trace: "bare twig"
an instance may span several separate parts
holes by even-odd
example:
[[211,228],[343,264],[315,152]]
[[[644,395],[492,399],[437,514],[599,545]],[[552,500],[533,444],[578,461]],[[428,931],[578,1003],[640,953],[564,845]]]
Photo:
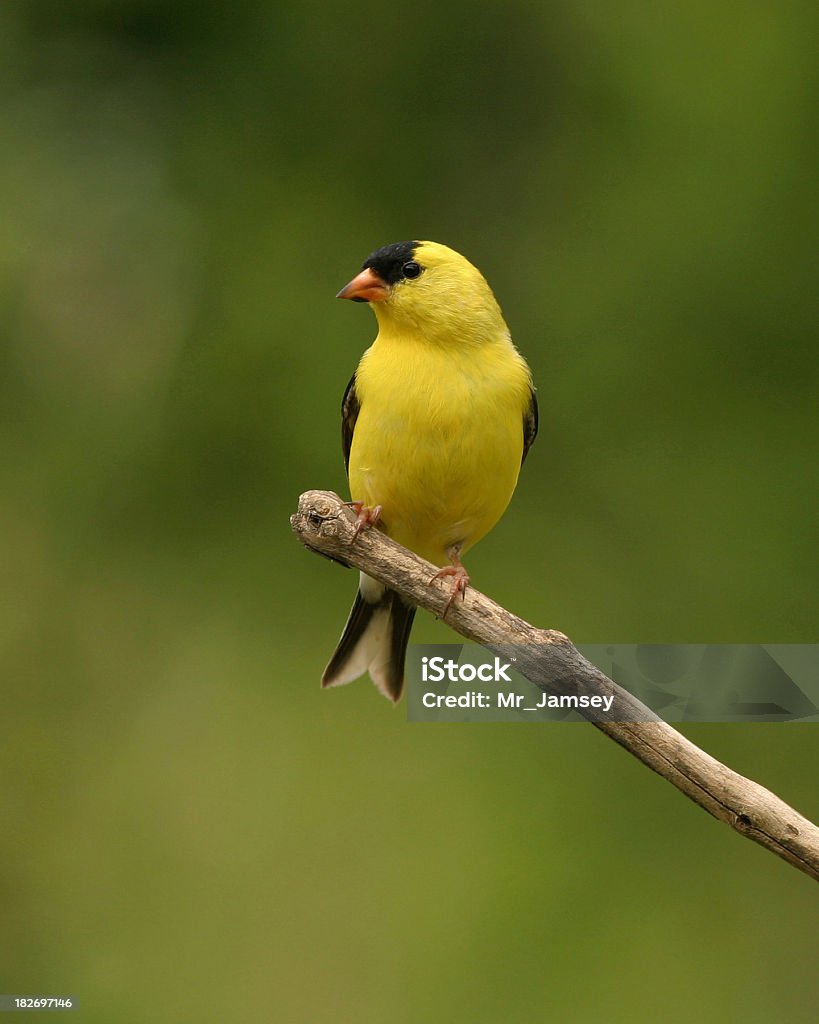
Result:
[[[573,691],[614,696],[619,721],[611,721],[593,710],[580,710],[594,725],[715,817],[819,881],[819,828],[770,791],[742,776],[697,747],[588,662],[561,632],[535,628],[470,587],[463,602],[455,602],[446,613],[446,622],[462,636],[492,649],[513,647],[531,652],[528,662],[515,667],[544,690],[555,692]],[[447,605],[452,584],[429,581],[437,569],[375,529],[354,536],[356,517],[334,492],[310,491],[301,496],[297,513],[290,519],[294,532],[309,549],[360,569],[400,593],[410,602],[442,617]]]

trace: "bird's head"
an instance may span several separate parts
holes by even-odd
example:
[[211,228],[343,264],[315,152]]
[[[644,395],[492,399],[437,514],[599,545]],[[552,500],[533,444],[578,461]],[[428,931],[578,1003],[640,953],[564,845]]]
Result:
[[444,344],[479,343],[508,333],[500,309],[488,284],[477,268],[457,252],[441,244],[428,241],[405,241],[386,246],[374,252],[365,260],[361,272],[340,291],[337,297],[371,304],[381,327],[399,332],[418,332],[428,339]]

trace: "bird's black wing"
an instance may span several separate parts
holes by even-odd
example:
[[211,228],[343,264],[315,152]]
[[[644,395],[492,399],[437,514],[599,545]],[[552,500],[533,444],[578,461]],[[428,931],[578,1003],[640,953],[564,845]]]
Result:
[[349,381],[342,400],[341,411],[342,448],[345,464],[345,469],[348,473],[350,452],[354,430],[360,408],[355,386],[355,374]]
[[521,466],[525,460],[529,450],[534,442],[538,431],[538,408],[536,396],[534,388],[531,388],[530,402],[524,415],[523,422],[523,450],[521,460]]

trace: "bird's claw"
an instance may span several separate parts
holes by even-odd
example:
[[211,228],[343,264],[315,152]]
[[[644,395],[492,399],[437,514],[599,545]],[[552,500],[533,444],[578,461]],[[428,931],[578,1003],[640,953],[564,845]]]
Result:
[[353,538],[353,542],[357,538],[361,531],[375,526],[380,520],[382,512],[382,505],[377,505],[370,507],[366,506],[363,502],[357,501],[351,501],[344,504],[355,512],[357,518]]
[[459,594],[462,601],[470,581],[469,575],[462,564],[458,563],[441,568],[428,581],[430,585],[435,581],[444,577],[453,577],[452,591],[441,617],[444,618]]

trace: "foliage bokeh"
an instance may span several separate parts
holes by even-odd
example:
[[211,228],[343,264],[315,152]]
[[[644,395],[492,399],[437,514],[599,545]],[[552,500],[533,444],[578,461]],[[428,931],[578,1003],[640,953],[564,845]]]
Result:
[[[6,1],[0,9],[0,190],[5,199],[0,238],[3,697],[0,990],[77,993],[85,1020],[636,1021],[743,1020],[807,1020],[815,994],[816,923],[807,879],[716,824],[586,726],[411,727],[365,683],[322,694],[316,683],[351,601],[355,577],[302,551],[287,527],[298,493],[313,486],[345,490],[337,427],[340,393],[375,328],[369,312],[331,299],[372,248],[401,238],[430,237],[461,249],[487,274],[539,385],[542,430],[507,518],[469,558],[475,584],[516,612],[586,642],[810,642],[816,640],[817,371],[811,225],[816,139],[810,123],[814,62],[809,5],[525,3],[375,5],[159,0]],[[815,725],[692,727],[688,733],[713,753],[816,816]],[[416,639],[447,641],[447,628],[419,615]]]

